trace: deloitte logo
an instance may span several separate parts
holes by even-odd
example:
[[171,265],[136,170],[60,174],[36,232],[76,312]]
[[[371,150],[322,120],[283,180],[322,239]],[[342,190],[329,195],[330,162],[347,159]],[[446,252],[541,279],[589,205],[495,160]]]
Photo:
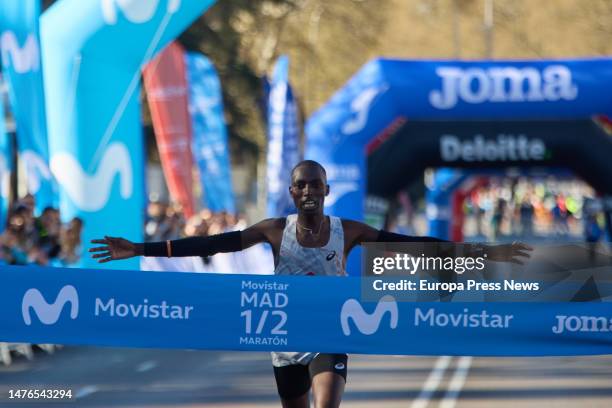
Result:
[[448,162],[452,162],[461,160],[467,162],[496,161],[540,161],[547,158],[546,146],[542,140],[537,138],[530,139],[523,135],[514,136],[501,134],[495,139],[486,139],[481,135],[477,135],[471,139],[459,139],[457,136],[445,134],[440,139],[440,154],[443,161]]
[[383,317],[388,312],[390,316],[390,326],[393,330],[397,327],[399,314],[397,303],[392,296],[386,295],[379,300],[373,313],[371,314],[366,313],[360,303],[355,299],[349,299],[343,304],[340,317],[342,330],[345,336],[349,336],[351,332],[348,319],[352,319],[356,327],[362,334],[369,335],[373,334],[377,332]]
[[34,288],[27,290],[22,301],[22,314],[24,322],[28,326],[32,324],[30,312],[32,309],[44,325],[51,325],[57,322],[66,303],[70,303],[70,315],[71,319],[76,319],[78,315],[79,305],[78,295],[76,289],[70,285],[65,285],[59,292],[53,303],[47,303],[39,290]]

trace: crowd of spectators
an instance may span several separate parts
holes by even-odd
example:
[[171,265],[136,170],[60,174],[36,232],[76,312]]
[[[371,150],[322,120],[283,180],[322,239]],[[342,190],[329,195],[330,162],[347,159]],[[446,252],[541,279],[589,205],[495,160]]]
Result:
[[204,236],[217,234],[247,228],[246,220],[240,216],[225,212],[213,212],[208,209],[203,209],[188,219],[186,219],[179,205],[163,203],[158,201],[152,201],[148,206],[145,227],[145,237],[146,241],[161,241],[193,236]]
[[[606,234],[606,225],[603,200],[597,196],[593,189],[579,180],[549,177],[545,179],[491,177],[480,181],[467,195],[463,204],[464,221],[462,226],[464,239],[470,241],[489,241],[487,242],[522,240],[529,242],[541,240],[561,239],[567,241],[577,241],[596,242],[610,239]],[[426,235],[428,231],[427,217],[424,203],[412,201],[400,194],[385,227],[392,231],[410,235]]]
[[[33,265],[57,267],[78,267],[83,253],[81,238],[83,223],[77,216],[66,223],[62,223],[59,210],[52,207],[44,208],[39,216],[35,216],[35,204],[34,197],[28,194],[13,204],[9,210],[6,226],[0,237],[0,264],[19,265]],[[157,202],[149,202],[144,229],[146,241],[160,241],[195,236],[206,236],[247,228],[247,223],[243,217],[224,212],[215,213],[205,208],[186,220],[179,206]],[[268,273],[272,263],[266,266],[264,261],[271,260],[268,248],[260,246],[237,254],[219,254],[211,258],[178,259],[160,259],[142,258],[142,270],[170,270],[204,272],[247,273],[252,269],[256,273]],[[261,266],[251,267],[249,259],[255,256],[263,257]]]
[[8,213],[6,227],[0,236],[0,263],[14,265],[31,265],[65,267],[77,266],[82,252],[81,243],[81,234],[83,223],[81,219],[76,217],[62,225],[59,209],[51,207],[47,207],[43,209],[39,216],[35,216],[35,204],[34,197],[28,194],[11,206]]
[[486,237],[492,241],[508,236],[526,239],[542,236],[573,237],[578,239],[595,230],[602,231],[604,222],[603,213],[589,208],[588,203],[594,201],[595,193],[590,187],[578,181],[568,180],[557,180],[535,181],[527,179],[500,179],[480,188],[475,189],[465,202],[465,213],[475,220],[475,233]]
[[[145,241],[162,241],[195,236],[206,236],[244,229],[248,226],[246,220],[242,215],[236,215],[226,212],[213,212],[205,208],[189,218],[185,217],[179,206],[160,202],[154,201],[149,203],[145,225]],[[232,253],[222,253],[206,258],[197,257],[181,258],[141,258],[141,270],[159,270],[193,272],[227,273],[270,274],[273,270],[273,260],[270,248],[264,244],[260,244],[240,252]]]

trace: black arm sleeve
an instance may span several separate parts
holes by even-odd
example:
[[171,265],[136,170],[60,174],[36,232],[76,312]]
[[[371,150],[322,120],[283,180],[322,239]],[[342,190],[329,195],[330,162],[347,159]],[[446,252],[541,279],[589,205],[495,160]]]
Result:
[[[243,250],[240,230],[206,237],[192,237],[170,241],[172,257],[199,256],[204,257],[211,256],[217,253],[224,252],[234,252]],[[166,241],[160,242],[144,243],[144,256],[157,257],[165,257],[169,255]]]
[[382,230],[380,230],[377,238],[376,242],[452,242],[438,238],[423,236],[409,236],[401,234],[394,233]]

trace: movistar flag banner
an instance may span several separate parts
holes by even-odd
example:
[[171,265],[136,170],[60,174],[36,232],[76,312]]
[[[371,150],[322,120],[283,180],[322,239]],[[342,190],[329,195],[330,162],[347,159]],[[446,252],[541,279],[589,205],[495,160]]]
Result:
[[267,215],[271,217],[281,217],[296,211],[288,191],[291,169],[300,161],[299,138],[299,132],[296,102],[289,81],[289,60],[287,56],[281,56],[276,63],[270,83],[270,90],[268,98],[268,142],[267,165],[267,185],[268,189],[267,210]]
[[185,59],[189,89],[189,107],[193,132],[192,149],[194,160],[198,166],[203,193],[202,205],[213,211],[226,211],[232,213],[236,212],[234,195],[232,184],[227,131],[224,116],[221,85],[216,71],[210,60],[200,53],[186,52]]
[[9,200],[10,177],[13,166],[12,161],[12,153],[10,137],[6,132],[4,107],[2,98],[0,98],[0,232],[5,230],[10,201]]
[[[164,0],[150,1],[128,0],[59,0],[41,16],[41,35],[51,168],[60,186],[60,210],[64,220],[77,216],[84,220],[82,241],[87,242],[104,234],[122,236],[135,241],[142,240],[143,231],[144,173],[145,164],[139,100],[141,68],[213,4],[214,0]],[[138,260],[130,259],[117,264],[117,268],[138,269]],[[85,259],[82,266],[97,265],[94,260]]]
[[25,166],[27,187],[28,192],[34,195],[37,213],[47,206],[58,204],[49,164],[49,155],[46,126],[45,104],[43,86],[42,68],[39,43],[39,30],[40,0],[0,0],[0,18],[3,73],[8,84],[10,104],[16,124],[17,143],[20,157]]
[[2,267],[3,284],[0,288],[0,341],[111,346],[269,351],[312,351],[340,353],[427,355],[465,355],[486,356],[612,354],[612,323],[609,304],[605,302],[559,303],[503,303],[399,302],[388,294],[373,302],[361,302],[361,279],[334,277],[261,276],[127,271]]

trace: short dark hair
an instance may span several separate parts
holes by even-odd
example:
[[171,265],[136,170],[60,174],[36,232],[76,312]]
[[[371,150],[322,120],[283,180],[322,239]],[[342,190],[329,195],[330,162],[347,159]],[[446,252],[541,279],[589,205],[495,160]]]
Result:
[[319,168],[323,173],[326,179],[327,177],[326,171],[325,169],[319,162],[312,160],[302,160],[294,166],[291,172],[291,176],[292,178],[294,173],[299,167],[306,166],[314,166]]

